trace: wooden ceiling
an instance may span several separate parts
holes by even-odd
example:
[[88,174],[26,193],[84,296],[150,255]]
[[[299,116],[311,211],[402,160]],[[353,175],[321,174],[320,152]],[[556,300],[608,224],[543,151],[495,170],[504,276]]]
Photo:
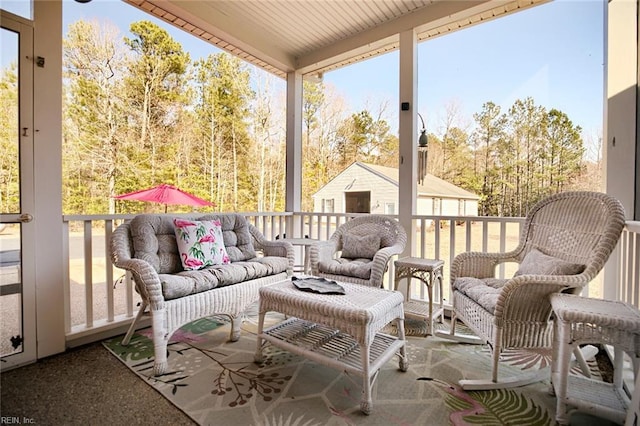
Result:
[[547,0],[170,0],[123,0],[220,48],[270,72],[284,78],[287,72],[298,70],[304,75],[317,75],[398,48],[398,33],[415,29],[419,41],[438,36],[549,1]]

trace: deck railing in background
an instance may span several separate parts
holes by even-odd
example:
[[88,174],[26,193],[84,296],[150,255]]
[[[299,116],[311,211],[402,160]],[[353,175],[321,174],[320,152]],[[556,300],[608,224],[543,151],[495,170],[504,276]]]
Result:
[[633,305],[637,308],[640,308],[640,221],[627,221],[626,226],[621,236],[620,242],[618,246],[619,253],[618,272],[618,281],[615,294],[610,297],[624,301]]
[[109,243],[112,231],[123,222],[134,217],[134,215],[72,215],[63,217],[65,229],[64,256],[68,261],[65,267],[65,327],[68,341],[83,343],[94,340],[95,333],[109,334],[109,330],[120,328],[131,321],[137,311],[136,306],[140,299],[135,292],[132,280],[124,275],[123,271],[113,267],[109,254]]
[[[113,230],[124,221],[131,219],[134,215],[70,215],[63,218],[66,228],[65,252],[67,260],[65,286],[65,310],[67,341],[70,347],[122,332],[137,313],[139,300],[132,281],[122,270],[113,267],[109,254],[109,241]],[[445,260],[444,275],[444,299],[448,301],[449,289],[449,266],[456,254],[466,251],[504,251],[514,249],[518,242],[522,218],[433,216],[414,216],[412,221],[415,235],[410,252],[412,256]],[[268,239],[306,237],[319,240],[327,240],[337,227],[358,214],[304,213],[243,213]],[[620,242],[618,298],[628,301],[638,307],[640,280],[639,276],[640,222],[628,222]],[[384,279],[384,287],[392,290],[394,270],[392,261]],[[500,277],[510,276],[516,271],[517,265],[505,265],[496,272]],[[602,290],[594,282],[594,288],[590,287],[588,295],[594,297],[602,297]],[[302,264],[303,248],[297,246],[296,263]],[[420,289],[414,297],[425,298],[426,290],[418,286],[412,286]]]

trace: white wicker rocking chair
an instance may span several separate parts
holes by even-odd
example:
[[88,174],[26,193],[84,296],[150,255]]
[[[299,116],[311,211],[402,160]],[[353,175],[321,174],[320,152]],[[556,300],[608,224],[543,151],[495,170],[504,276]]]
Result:
[[[494,389],[520,386],[542,380],[549,373],[543,369],[527,375],[498,379],[499,356],[502,350],[510,348],[552,348],[553,334],[552,308],[549,299],[550,294],[562,292],[577,294],[594,278],[603,267],[617,243],[625,223],[624,210],[619,201],[603,193],[591,192],[564,192],[549,197],[539,202],[531,209],[521,230],[520,242],[513,251],[502,253],[465,252],[455,257],[451,267],[451,296],[453,307],[450,332],[438,331],[437,336],[468,343],[488,343],[492,350],[492,380],[461,380],[460,385],[465,389]],[[500,280],[495,278],[496,266],[506,262],[517,262],[520,268],[513,278]],[[471,338],[455,334],[456,319],[461,319],[478,337]],[[577,354],[578,361],[585,361]]]

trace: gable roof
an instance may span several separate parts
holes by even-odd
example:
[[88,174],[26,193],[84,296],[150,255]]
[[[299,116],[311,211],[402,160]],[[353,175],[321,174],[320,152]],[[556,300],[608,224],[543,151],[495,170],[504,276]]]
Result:
[[[478,195],[437,177],[431,174],[426,174],[423,184],[418,184],[417,191],[419,197],[452,198],[477,200],[481,199]],[[339,175],[351,168],[358,167],[377,175],[391,183],[397,187],[399,186],[399,170],[396,168],[360,162],[354,162],[339,174]],[[323,186],[324,188],[333,181],[333,179]]]

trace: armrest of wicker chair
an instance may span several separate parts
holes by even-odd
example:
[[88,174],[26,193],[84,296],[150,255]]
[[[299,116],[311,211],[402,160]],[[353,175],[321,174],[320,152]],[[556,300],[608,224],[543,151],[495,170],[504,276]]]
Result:
[[293,273],[293,269],[295,261],[295,253],[293,245],[285,240],[279,240],[273,241],[269,240],[260,232],[258,228],[250,224],[249,226],[249,230],[254,240],[254,245],[255,249],[262,250],[265,256],[271,256],[286,257],[288,261],[287,273],[290,277]]
[[378,283],[382,283],[384,274],[386,271],[390,260],[392,256],[400,254],[403,252],[406,242],[398,242],[391,246],[383,248],[377,251],[373,259],[370,282],[379,287]]
[[319,272],[318,267],[319,262],[324,261],[328,261],[333,259],[334,255],[339,251],[338,242],[334,240],[330,240],[326,241],[321,241],[311,246],[309,251],[310,261],[310,267],[312,275],[318,275]]
[[129,224],[125,223],[116,228],[113,232],[110,245],[112,261],[115,266],[131,273],[135,282],[136,290],[144,301],[149,304],[151,309],[161,309],[164,300],[161,283],[157,271],[153,268],[151,264],[141,259],[132,258],[132,246],[130,238]]
[[455,281],[456,278],[461,277],[491,278],[495,276],[495,268],[501,263],[517,261],[515,252],[503,253],[464,252],[457,255],[452,262],[450,269],[451,282]]
[[[588,284],[587,277],[582,274],[577,275],[521,275],[510,279],[502,288],[499,295],[494,313],[496,323],[501,323],[505,318],[514,323],[520,321],[548,323],[552,309],[549,300],[551,294],[558,293],[569,290],[573,292],[582,288]],[[532,299],[543,303],[533,304]]]

